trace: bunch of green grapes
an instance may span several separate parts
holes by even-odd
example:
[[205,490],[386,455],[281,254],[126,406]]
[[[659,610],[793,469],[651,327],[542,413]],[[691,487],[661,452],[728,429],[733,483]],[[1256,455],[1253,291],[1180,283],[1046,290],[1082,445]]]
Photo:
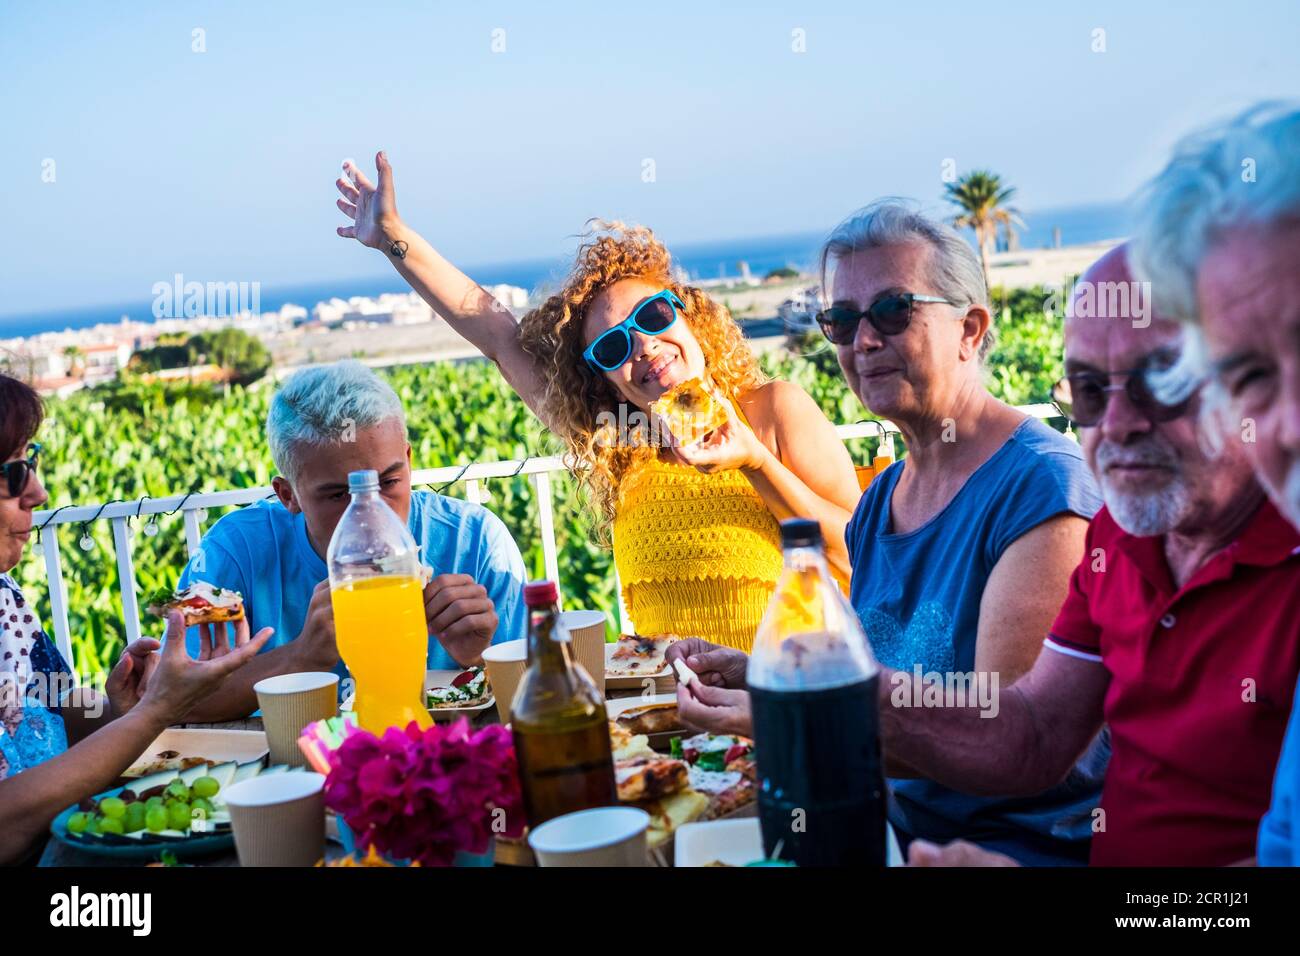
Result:
[[179,779],[173,779],[161,793],[142,799],[128,789],[119,796],[105,797],[87,809],[76,812],[68,819],[67,828],[71,834],[127,834],[146,830],[155,834],[166,830],[189,831],[193,819],[210,817],[215,810],[212,800],[220,790],[218,781],[209,775],[197,778],[190,787]]

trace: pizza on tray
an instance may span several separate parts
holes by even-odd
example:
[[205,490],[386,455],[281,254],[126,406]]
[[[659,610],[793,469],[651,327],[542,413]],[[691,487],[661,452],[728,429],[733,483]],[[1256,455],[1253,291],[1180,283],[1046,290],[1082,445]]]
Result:
[[459,709],[473,707],[487,702],[491,696],[491,689],[484,668],[476,665],[457,675],[448,685],[431,687],[427,691],[427,708],[431,710],[438,709]]
[[655,676],[665,670],[665,655],[669,646],[680,639],[677,635],[666,634],[653,636],[625,635],[620,637],[606,661],[606,678]]
[[688,765],[688,778],[692,789],[708,796],[708,806],[703,819],[714,819],[728,815],[754,802],[757,795],[756,785],[757,774],[752,741],[739,735],[717,735],[702,733],[688,738],[674,738],[671,745],[671,755],[680,759]]

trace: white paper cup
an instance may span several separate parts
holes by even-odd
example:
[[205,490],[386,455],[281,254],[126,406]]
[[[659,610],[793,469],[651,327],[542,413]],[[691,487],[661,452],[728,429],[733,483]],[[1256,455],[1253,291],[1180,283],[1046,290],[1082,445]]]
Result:
[[292,867],[313,866],[323,857],[325,833],[324,794],[325,776],[309,772],[287,772],[251,778],[232,785],[223,794],[230,815],[240,866],[255,867]]
[[511,704],[517,687],[526,669],[526,640],[521,639],[492,645],[485,649],[482,655],[489,682],[492,688],[501,722],[504,724],[510,721]]
[[638,808],[626,806],[611,806],[584,810],[554,818],[534,829],[527,836],[540,867],[648,867],[646,832],[650,822],[649,814]]
[[603,698],[605,691],[606,641],[605,637],[607,618],[604,612],[593,610],[573,610],[560,613],[561,621],[571,634],[571,652],[575,660],[582,665],[592,679]]
[[292,766],[306,766],[307,761],[296,742],[303,728],[311,723],[337,715],[337,695],[338,675],[330,672],[301,672],[274,676],[259,681],[254,685],[269,746],[272,764],[288,764]]

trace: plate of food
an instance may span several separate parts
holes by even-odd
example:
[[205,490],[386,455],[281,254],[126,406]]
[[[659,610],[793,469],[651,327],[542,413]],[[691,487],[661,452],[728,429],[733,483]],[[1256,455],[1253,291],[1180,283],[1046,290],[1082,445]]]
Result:
[[166,771],[185,771],[200,765],[212,767],[231,762],[238,764],[259,760],[268,753],[267,737],[262,731],[175,727],[166,729],[122,776],[129,778],[143,777]]
[[427,671],[425,686],[426,705],[434,721],[451,720],[463,716],[472,717],[494,705],[495,699],[484,668],[477,666],[462,670],[441,669]]
[[[698,751],[680,748],[677,755],[656,751],[652,746],[652,736],[643,730],[672,724],[676,728],[676,699],[672,694],[649,699],[635,698],[608,701],[609,728],[617,791],[620,802],[644,809],[652,817],[647,832],[647,845],[655,859],[665,865],[670,858],[669,847],[678,828],[691,821],[713,819],[741,804],[718,783],[725,782],[698,774],[688,756],[698,759]],[[497,837],[496,862],[512,865],[534,865],[535,861],[525,839],[513,840]],[[705,792],[692,785],[692,773],[706,786],[714,785],[716,793]],[[648,714],[640,712],[645,707],[655,708]],[[714,758],[705,758],[705,767],[710,766]]]
[[[622,729],[634,734],[643,734],[649,737],[681,732],[681,725],[677,710],[677,699],[675,694],[661,694],[650,696],[639,696],[606,701],[607,712],[611,720]],[[669,741],[665,738],[663,742],[665,748]]]
[[605,645],[605,684],[607,689],[622,689],[643,687],[647,678],[658,681],[670,678],[673,672],[665,659],[666,649],[680,638],[676,635],[666,634],[653,636],[623,635],[614,643]]
[[148,613],[163,618],[169,610],[178,609],[183,613],[187,627],[203,623],[218,623],[244,619],[244,607],[242,597],[237,591],[220,588],[203,581],[193,581],[186,587],[175,591],[164,588],[152,593],[145,602]]
[[737,815],[746,815],[756,812],[757,772],[752,739],[738,735],[720,735],[701,733],[691,736],[673,738],[669,753],[687,764],[691,788],[709,796],[709,806],[703,819],[717,819]]
[[266,767],[260,759],[242,764],[230,762],[210,767],[205,764],[181,770],[165,770],[138,779],[65,809],[51,822],[50,831],[56,840],[90,854],[126,860],[152,860],[167,851],[178,860],[226,851],[233,847],[233,836],[223,794],[233,784],[259,775],[302,771],[282,764]]

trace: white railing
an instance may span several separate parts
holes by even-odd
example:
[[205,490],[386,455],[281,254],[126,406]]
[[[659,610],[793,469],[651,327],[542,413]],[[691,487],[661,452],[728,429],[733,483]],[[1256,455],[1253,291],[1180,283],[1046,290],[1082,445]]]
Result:
[[[201,543],[203,522],[209,508],[247,505],[274,494],[269,486],[72,506],[33,513],[33,527],[40,529],[37,539],[45,564],[55,641],[68,663],[73,663],[68,604],[58,530],[64,526],[109,521],[112,531],[126,638],[128,643],[142,636],[137,586],[131,544],[133,530],[130,521],[179,512],[182,516],[188,554],[192,555]],[[553,515],[551,475],[569,470],[560,457],[539,457],[522,460],[476,463],[413,471],[412,486],[442,486],[463,482],[467,501],[482,503],[484,480],[528,476],[538,500],[538,526],[546,573],[551,580],[560,580]],[[891,422],[868,421],[836,426],[841,440],[880,436],[882,427],[891,436],[899,432]],[[1060,415],[1051,404],[1021,406],[1020,411],[1043,420]],[[628,626],[620,588],[616,581],[621,620]]]

